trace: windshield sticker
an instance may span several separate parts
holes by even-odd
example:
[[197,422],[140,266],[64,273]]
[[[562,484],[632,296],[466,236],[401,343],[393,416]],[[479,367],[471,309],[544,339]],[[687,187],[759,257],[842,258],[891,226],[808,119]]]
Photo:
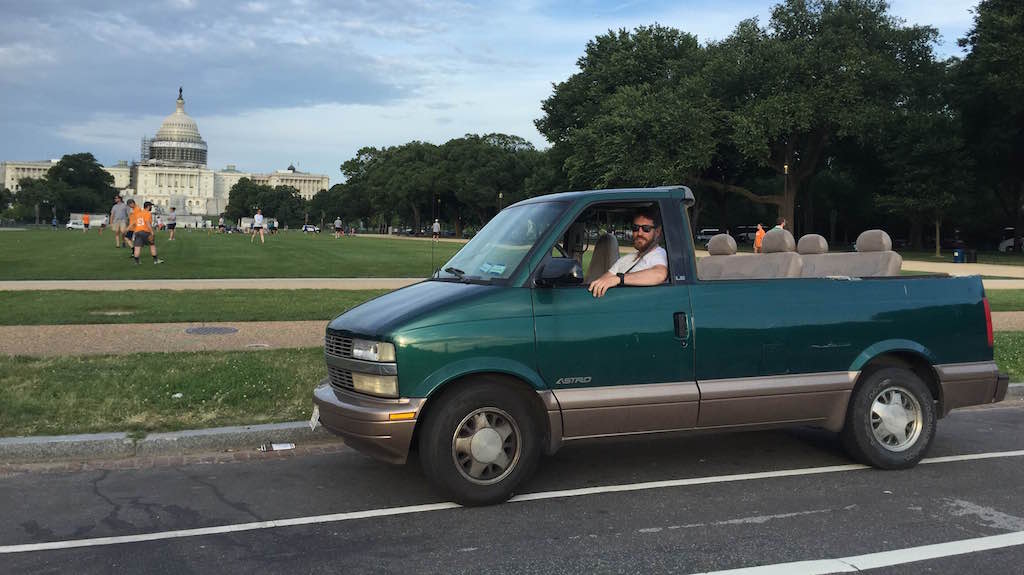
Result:
[[481,273],[488,273],[490,272],[492,268],[492,264],[488,263],[485,263],[480,266],[480,269]]
[[497,275],[501,274],[506,270],[506,265],[502,264],[493,264],[490,269],[490,273]]

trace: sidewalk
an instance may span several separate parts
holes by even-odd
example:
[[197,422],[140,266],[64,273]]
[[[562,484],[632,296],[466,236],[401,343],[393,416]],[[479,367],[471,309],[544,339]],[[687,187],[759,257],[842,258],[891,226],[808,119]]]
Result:
[[[118,354],[128,354],[141,352],[220,351],[322,347],[327,320],[317,321],[167,323],[13,326],[0,326],[0,355],[42,356],[46,357]],[[993,312],[994,331],[1024,331],[1024,312]],[[226,333],[190,333],[197,328],[214,328],[210,330]]]

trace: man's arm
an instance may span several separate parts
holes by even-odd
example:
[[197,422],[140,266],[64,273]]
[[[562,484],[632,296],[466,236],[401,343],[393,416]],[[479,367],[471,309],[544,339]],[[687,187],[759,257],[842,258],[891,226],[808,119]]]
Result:
[[[649,286],[658,285],[665,282],[668,276],[667,266],[661,265],[657,265],[648,269],[624,274],[623,281],[623,285],[632,286]],[[609,271],[591,283],[588,289],[592,293],[594,297],[601,297],[606,293],[608,289],[618,286],[620,282],[617,274]]]

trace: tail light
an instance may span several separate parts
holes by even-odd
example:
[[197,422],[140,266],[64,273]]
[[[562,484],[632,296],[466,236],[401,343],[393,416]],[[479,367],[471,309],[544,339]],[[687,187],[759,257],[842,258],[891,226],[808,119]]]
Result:
[[992,315],[989,302],[986,296],[983,299],[986,323],[987,343],[990,348],[994,348],[994,339]]

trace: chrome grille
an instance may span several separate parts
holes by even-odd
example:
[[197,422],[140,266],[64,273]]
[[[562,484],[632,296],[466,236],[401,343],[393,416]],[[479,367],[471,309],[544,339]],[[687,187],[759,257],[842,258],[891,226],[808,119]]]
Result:
[[348,370],[328,366],[328,374],[331,386],[334,388],[342,390],[354,390],[351,372]]
[[352,358],[353,338],[343,337],[331,334],[325,335],[325,353],[330,356]]

